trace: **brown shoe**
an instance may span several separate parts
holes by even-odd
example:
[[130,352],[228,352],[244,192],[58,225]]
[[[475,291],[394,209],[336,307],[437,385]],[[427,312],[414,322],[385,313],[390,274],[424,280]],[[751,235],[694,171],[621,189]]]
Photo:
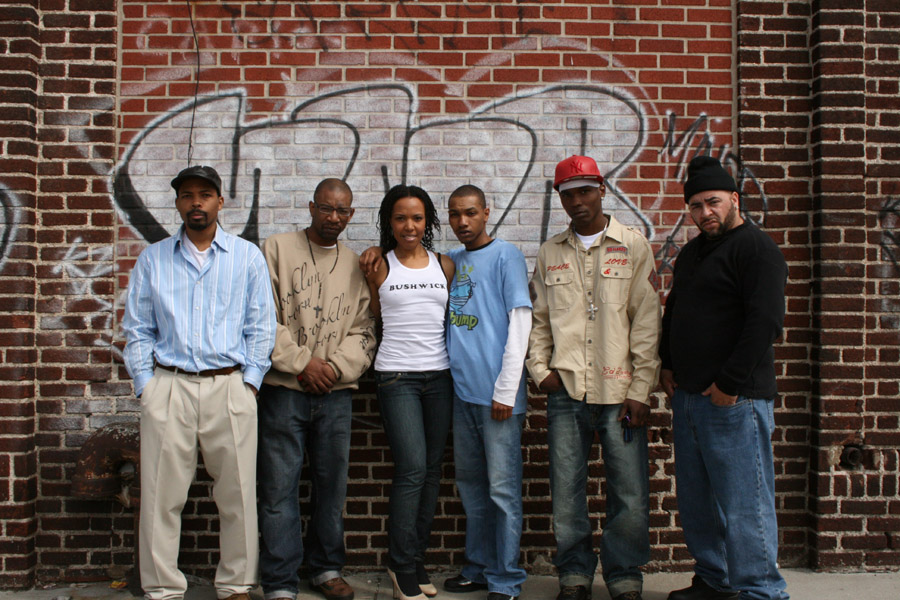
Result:
[[319,592],[328,600],[353,600],[354,596],[354,589],[341,577],[337,577],[317,585],[311,587]]
[[225,600],[250,600],[250,596],[249,593],[236,593],[238,594],[233,594],[224,599]]

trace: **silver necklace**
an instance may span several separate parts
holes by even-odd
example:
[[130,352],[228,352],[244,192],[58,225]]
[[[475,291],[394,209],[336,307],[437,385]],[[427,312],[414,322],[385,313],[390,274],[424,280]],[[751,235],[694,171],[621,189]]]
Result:
[[[316,315],[317,320],[320,314],[323,310],[321,306],[322,302],[322,278],[317,266],[317,264],[309,237],[308,228],[305,231],[309,251],[317,276],[318,287],[317,300],[317,304],[314,308]],[[338,261],[340,244],[336,242],[336,254],[334,262],[328,273],[330,275],[334,270]]]
[[[588,248],[584,248],[584,257],[582,267],[582,291],[586,302],[589,306],[586,311],[588,314],[588,319],[594,322],[596,313],[599,309],[594,305],[593,300],[589,296],[586,283],[586,277],[588,253]],[[584,247],[584,245],[581,241],[573,228],[573,232],[575,238],[575,242]],[[601,239],[601,247],[603,238],[608,225],[608,221],[606,226],[600,233],[598,237]],[[596,264],[597,260],[595,256],[594,261],[594,271],[596,271]],[[595,272],[595,278],[597,275]]]

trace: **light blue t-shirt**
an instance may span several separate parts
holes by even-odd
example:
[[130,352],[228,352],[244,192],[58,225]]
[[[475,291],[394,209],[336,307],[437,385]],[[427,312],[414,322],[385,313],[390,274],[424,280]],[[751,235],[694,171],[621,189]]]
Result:
[[[495,382],[501,370],[509,323],[508,312],[517,307],[531,307],[526,263],[523,255],[514,245],[502,240],[495,240],[474,252],[461,248],[448,251],[457,269],[449,293],[449,319],[447,323],[447,347],[456,394],[464,401],[487,406],[491,406]],[[526,392],[524,366],[513,414],[520,414],[526,411]]]

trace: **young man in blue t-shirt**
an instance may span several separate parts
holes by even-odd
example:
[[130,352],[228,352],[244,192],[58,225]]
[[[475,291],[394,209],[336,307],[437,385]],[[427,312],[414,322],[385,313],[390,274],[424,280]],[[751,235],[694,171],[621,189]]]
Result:
[[454,261],[456,273],[451,285],[447,344],[455,390],[453,434],[457,484],[467,517],[466,536],[466,564],[458,575],[444,581],[445,590],[456,593],[488,589],[488,600],[515,600],[527,575],[518,564],[522,523],[522,471],[521,434],[526,408],[524,361],[531,324],[531,307],[525,258],[515,246],[502,240],[493,240],[485,230],[490,211],[481,189],[466,184],[454,191],[449,199],[449,224],[464,247],[447,253]]

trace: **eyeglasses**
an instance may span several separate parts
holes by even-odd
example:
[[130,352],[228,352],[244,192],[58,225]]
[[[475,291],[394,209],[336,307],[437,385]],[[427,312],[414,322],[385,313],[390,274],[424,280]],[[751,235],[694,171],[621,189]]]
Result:
[[340,218],[349,218],[353,212],[353,208],[341,207],[334,207],[314,202],[317,209],[320,214],[327,217],[331,216],[335,211]]

